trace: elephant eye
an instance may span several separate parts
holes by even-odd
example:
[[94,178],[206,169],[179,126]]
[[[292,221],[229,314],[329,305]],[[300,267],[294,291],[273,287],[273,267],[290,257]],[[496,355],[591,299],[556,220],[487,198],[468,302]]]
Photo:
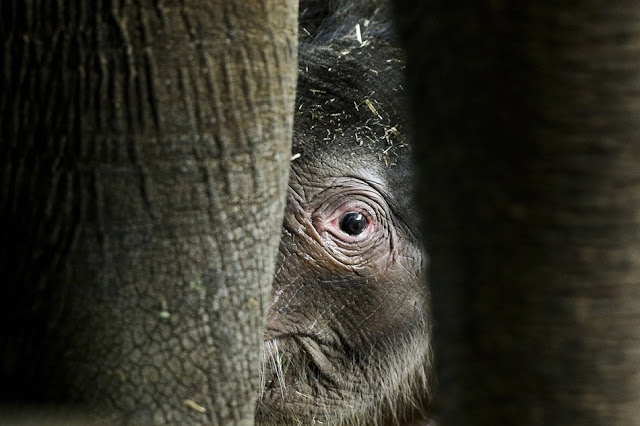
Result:
[[347,234],[355,236],[361,234],[367,228],[368,224],[368,220],[362,213],[358,212],[348,212],[341,217],[339,221],[340,229]]

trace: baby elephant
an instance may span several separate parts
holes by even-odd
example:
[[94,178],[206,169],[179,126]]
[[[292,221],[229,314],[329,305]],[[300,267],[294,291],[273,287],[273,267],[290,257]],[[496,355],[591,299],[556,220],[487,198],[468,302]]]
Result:
[[377,14],[361,20],[357,31],[352,21],[341,25],[339,15],[322,17],[324,24],[314,28],[313,36],[301,38],[298,95],[288,199],[263,351],[263,387],[256,414],[258,423],[269,425],[321,424],[342,425],[425,424],[431,385],[430,321],[428,311],[428,291],[425,283],[426,253],[420,241],[418,216],[413,193],[414,178],[405,126],[402,79],[403,53],[395,46],[386,21],[376,21]]

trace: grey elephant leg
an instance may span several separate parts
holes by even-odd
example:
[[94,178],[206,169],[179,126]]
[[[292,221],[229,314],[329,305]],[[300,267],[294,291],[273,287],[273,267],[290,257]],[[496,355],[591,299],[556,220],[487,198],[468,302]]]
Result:
[[639,3],[635,1],[528,4],[521,2],[419,2],[396,0],[398,28],[408,52],[408,90],[412,97],[426,234],[431,257],[430,282],[433,296],[434,346],[439,384],[437,403],[442,424],[595,425],[635,424],[640,417],[640,291],[639,191],[640,167],[638,88],[639,63],[635,40],[640,36]]
[[2,400],[11,403],[71,403],[116,422],[189,424],[193,423],[252,424],[259,383],[259,361],[265,311],[275,264],[287,187],[297,62],[297,1],[266,0],[256,4],[240,1],[177,1],[127,0],[35,2],[2,1],[2,57],[0,183],[0,328],[0,377]]

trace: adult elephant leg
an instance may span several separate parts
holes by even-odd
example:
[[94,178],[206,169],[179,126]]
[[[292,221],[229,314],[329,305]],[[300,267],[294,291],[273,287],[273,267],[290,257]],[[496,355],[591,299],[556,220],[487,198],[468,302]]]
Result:
[[630,424],[640,418],[640,216],[640,144],[640,54],[636,41],[640,35],[640,5],[639,1],[550,3],[545,5],[506,1],[452,3],[444,1],[416,2],[396,0],[398,21],[408,53],[408,68],[422,168],[426,233],[430,254],[440,417],[442,424],[608,424]]
[[77,402],[99,412],[137,423],[251,423],[258,393],[260,347],[263,334],[264,303],[269,296],[281,226],[288,175],[297,60],[297,2],[285,0],[241,1],[116,0],[43,2],[10,0],[2,3],[3,80],[0,101],[2,127],[0,167],[1,244],[0,249],[0,322],[2,329],[0,375],[3,400],[15,402]]

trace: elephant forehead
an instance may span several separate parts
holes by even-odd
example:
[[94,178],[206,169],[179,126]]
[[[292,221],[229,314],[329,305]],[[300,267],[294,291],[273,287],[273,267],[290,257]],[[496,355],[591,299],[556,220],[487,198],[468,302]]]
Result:
[[303,138],[294,137],[294,149],[305,147],[310,143],[323,147],[340,144],[340,138],[344,137],[357,146],[386,149],[391,144],[402,144],[406,119],[402,69],[399,65],[403,63],[401,52],[384,41],[373,42],[363,47],[353,46],[351,41],[341,40],[330,46],[301,46],[297,96],[297,108],[294,122],[295,130],[294,134]]

